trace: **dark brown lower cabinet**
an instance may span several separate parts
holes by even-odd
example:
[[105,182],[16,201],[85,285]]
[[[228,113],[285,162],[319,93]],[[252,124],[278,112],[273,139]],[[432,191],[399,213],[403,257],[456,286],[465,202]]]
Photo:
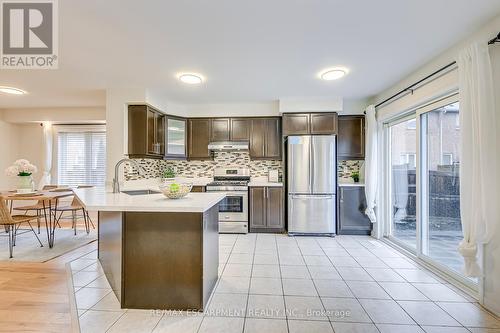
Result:
[[285,232],[284,217],[284,192],[282,187],[250,187],[250,232]]
[[363,186],[339,186],[339,209],[338,234],[351,235],[370,235],[372,230],[372,224],[368,217],[364,213],[366,209],[366,200],[364,188]]
[[98,257],[107,279],[122,308],[137,309],[194,310],[204,310],[218,278],[219,250],[218,217],[218,204],[203,213],[149,212],[99,212],[99,226]]

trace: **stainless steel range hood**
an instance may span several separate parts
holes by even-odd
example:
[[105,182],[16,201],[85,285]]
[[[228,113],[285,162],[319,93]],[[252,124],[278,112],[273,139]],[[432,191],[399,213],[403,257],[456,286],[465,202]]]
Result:
[[247,141],[220,141],[216,142],[213,142],[209,143],[208,148],[209,150],[214,151],[248,151],[249,149],[249,142]]

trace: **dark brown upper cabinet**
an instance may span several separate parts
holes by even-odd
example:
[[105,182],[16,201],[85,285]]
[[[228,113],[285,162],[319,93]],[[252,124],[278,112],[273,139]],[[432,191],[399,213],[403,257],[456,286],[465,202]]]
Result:
[[290,135],[306,135],[310,134],[310,114],[298,114],[292,113],[294,114],[284,114],[282,119],[283,125],[283,135],[287,136]]
[[165,140],[165,159],[186,159],[187,155],[187,121],[185,118],[166,115],[165,118]]
[[257,159],[281,159],[281,149],[282,145],[281,132],[281,120],[277,116],[272,118],[255,118],[251,119],[250,138],[250,158]]
[[229,118],[213,118],[211,121],[211,131],[210,140],[211,142],[222,141],[229,141],[230,139],[230,135],[231,123]]
[[282,187],[251,187],[250,189],[249,202],[250,232],[283,232],[285,228],[284,221],[284,191]]
[[337,113],[290,113],[283,115],[283,135],[287,136],[292,135],[300,135],[323,134],[330,135],[337,134]]
[[210,142],[211,134],[211,125],[212,123],[210,118],[192,118],[188,120],[188,159],[210,159],[211,155],[208,146]]
[[310,116],[310,124],[311,134],[325,134],[329,135],[338,133],[337,126],[338,122],[338,118],[336,113],[312,113]]
[[338,116],[338,158],[344,160],[350,160],[365,159],[365,116]]
[[147,105],[128,105],[128,153],[130,158],[163,158],[165,153],[165,115],[159,111]]
[[231,118],[230,121],[230,139],[233,141],[248,141],[250,137],[250,119],[246,118]]

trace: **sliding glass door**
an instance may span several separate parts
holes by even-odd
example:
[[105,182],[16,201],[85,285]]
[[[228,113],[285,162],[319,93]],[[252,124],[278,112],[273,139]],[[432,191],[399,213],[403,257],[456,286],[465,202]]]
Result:
[[390,228],[391,230],[390,235],[405,246],[415,249],[417,244],[416,209],[416,153],[417,149],[416,140],[416,119],[414,115],[394,122],[388,127],[390,151],[389,158],[390,196],[389,194],[391,223]]
[[459,143],[460,139],[459,108],[459,102],[454,102],[421,114],[421,169],[422,175],[421,187],[422,253],[437,262],[455,271],[461,272],[463,264],[463,259],[457,250],[458,245],[462,238],[460,215],[460,177],[459,173],[460,163]]
[[460,154],[459,150],[460,130],[458,94],[418,109],[411,115],[389,122],[385,126],[386,145],[388,154],[386,160],[387,181],[386,192],[387,205],[386,209],[388,221],[385,234],[388,238],[424,260],[451,275],[467,282],[462,274],[463,266],[463,259],[458,251],[458,245],[462,238],[460,214]]

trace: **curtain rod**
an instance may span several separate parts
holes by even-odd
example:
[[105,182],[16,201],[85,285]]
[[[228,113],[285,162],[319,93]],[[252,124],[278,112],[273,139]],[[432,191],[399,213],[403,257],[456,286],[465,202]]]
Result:
[[[423,82],[443,71],[447,69],[456,64],[456,61],[454,61],[428,75],[422,79],[411,85],[405,88],[393,95],[379,103],[375,105],[375,108],[379,107],[384,104],[388,102],[402,94],[409,91],[413,93],[413,88]],[[499,31],[498,35],[489,41],[488,40],[488,45],[491,45],[500,42],[500,33]]]

